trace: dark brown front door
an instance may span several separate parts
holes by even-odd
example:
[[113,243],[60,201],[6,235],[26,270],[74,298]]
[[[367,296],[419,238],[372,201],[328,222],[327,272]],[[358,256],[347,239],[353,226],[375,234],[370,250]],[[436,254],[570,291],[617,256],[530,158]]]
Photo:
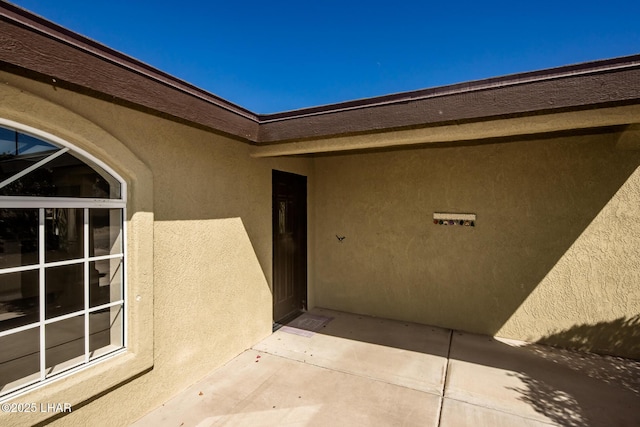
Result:
[[273,311],[274,321],[279,321],[301,310],[306,308],[307,268],[306,261],[307,257],[306,190],[306,177],[300,175],[273,170],[272,174],[273,202]]

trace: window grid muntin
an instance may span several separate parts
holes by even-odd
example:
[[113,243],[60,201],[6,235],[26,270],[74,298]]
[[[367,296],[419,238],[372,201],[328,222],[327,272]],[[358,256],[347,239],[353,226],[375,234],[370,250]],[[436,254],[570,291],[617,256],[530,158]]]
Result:
[[46,366],[45,351],[46,347],[45,326],[44,322],[46,318],[46,269],[44,265],[46,257],[46,246],[45,237],[46,233],[45,228],[45,208],[39,208],[39,281],[39,302],[40,310],[39,314],[40,318],[39,324],[40,374],[40,381],[43,381],[46,377]]
[[[4,337],[30,329],[37,328],[43,324],[46,325],[71,318],[85,313],[85,309],[68,313],[49,319],[45,319],[43,323],[39,321],[31,324],[19,326],[15,328],[0,332],[0,337]],[[124,306],[124,299],[121,299],[87,309],[86,313],[90,314],[94,312],[121,305]]]
[[89,317],[88,310],[90,305],[89,296],[90,277],[89,276],[89,260],[88,262],[90,241],[89,230],[89,222],[90,220],[88,208],[84,208],[83,216],[84,224],[83,223],[84,238],[83,242],[84,246],[83,260],[84,298],[84,363],[89,362]]
[[[120,225],[121,241],[120,254],[96,256],[78,261],[87,262],[109,259],[121,259],[120,299],[85,310],[86,315],[111,307],[120,306],[120,319],[121,346],[117,349],[95,356],[85,363],[70,368],[44,379],[38,378],[24,382],[17,386],[0,392],[0,403],[18,396],[45,385],[62,379],[126,352],[128,347],[128,337],[127,330],[128,316],[125,303],[128,297],[126,265],[125,261],[127,249],[126,203],[128,196],[126,182],[108,165],[82,149],[72,145],[56,136],[27,125],[0,117],[0,126],[13,131],[42,140],[46,143],[55,144],[65,151],[76,153],[78,159],[88,161],[90,165],[98,166],[119,183],[119,198],[108,199],[90,198],[27,196],[0,196],[0,208],[14,209],[21,208],[35,208],[41,210],[48,208],[120,209],[121,218]],[[47,324],[62,320],[62,316],[14,328],[0,333],[1,337],[37,328],[41,339],[39,345],[41,355],[46,347],[42,329]],[[42,263],[45,254],[39,254],[39,264],[1,269],[0,273],[18,272],[28,270],[39,270],[39,281],[44,281],[44,270],[59,263]],[[44,251],[46,246],[43,240],[44,232],[44,214],[39,212],[39,251]],[[40,298],[40,315],[44,315],[42,304],[46,303],[45,298]],[[40,377],[47,367],[40,366]],[[43,285],[39,284],[39,291],[43,293]]]
[[[84,240],[83,257],[67,260],[46,262],[45,221],[45,207],[39,208],[38,229],[39,240],[38,257],[39,263],[21,267],[11,267],[0,270],[0,275],[35,270],[39,271],[39,321],[0,332],[0,337],[8,336],[35,328],[39,328],[40,370],[40,378],[20,385],[15,388],[1,392],[0,398],[4,398],[14,392],[30,386],[40,384],[51,378],[56,378],[66,372],[82,367],[98,360],[116,353],[126,348],[126,335],[125,331],[126,319],[125,303],[126,293],[124,266],[124,253],[125,247],[124,224],[125,212],[124,208],[118,208],[120,212],[119,231],[122,236],[118,253],[106,255],[89,256],[90,248],[90,239],[89,214],[91,209],[105,209],[101,207],[84,207],[83,218],[83,236]],[[82,264],[84,271],[83,283],[84,301],[84,309],[46,319],[46,270],[50,268],[77,264]],[[64,367],[60,372],[53,367],[49,370],[46,365],[46,326],[55,323],[70,319],[82,315],[84,319],[84,353],[83,361]],[[122,345],[118,348],[93,358],[89,349],[89,317],[91,313],[110,308],[120,306],[122,311],[122,324],[120,330]],[[121,277],[119,287],[120,299],[90,308],[89,292],[90,278],[88,273],[90,262],[111,259],[119,259],[122,264]],[[6,206],[2,208],[9,209],[19,209],[23,206]],[[0,196],[0,203],[4,201]],[[108,207],[114,209],[113,205]]]
[[[35,270],[39,270],[41,264],[40,263],[36,264],[31,264],[26,266],[16,267],[11,267],[0,269],[0,274],[6,274],[29,271]],[[74,259],[50,262],[43,263],[45,268],[51,267],[55,267],[64,266],[83,263],[85,261],[85,258],[74,258]],[[108,260],[111,259],[124,259],[124,255],[121,253],[119,254],[92,256],[86,259],[88,262]]]
[[[109,353],[93,358],[89,362],[66,370],[56,374],[43,380],[38,379],[27,382],[19,386],[6,390],[6,394],[0,396],[0,402],[4,402],[8,400],[24,394],[32,390],[42,386],[62,379],[100,363],[104,360],[115,357],[126,352],[126,345],[123,345],[121,348]],[[126,342],[126,333],[125,335],[125,344]]]

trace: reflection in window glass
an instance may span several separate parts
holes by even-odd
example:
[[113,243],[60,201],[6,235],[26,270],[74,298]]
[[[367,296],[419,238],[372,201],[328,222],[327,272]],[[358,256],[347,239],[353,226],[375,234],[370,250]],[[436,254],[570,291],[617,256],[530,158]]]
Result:
[[63,320],[46,325],[45,334],[46,346],[45,357],[47,374],[56,373],[74,366],[84,361],[84,316],[80,315],[69,319]]
[[0,268],[4,268],[36,264],[38,261],[38,209],[0,209]]
[[5,159],[18,157],[27,158],[36,153],[47,153],[47,155],[59,150],[60,148],[50,143],[44,141],[35,137],[4,128],[0,128],[0,159]]
[[90,256],[97,256],[110,255],[122,253],[122,211],[119,209],[90,209],[89,222],[91,233],[90,250]]
[[116,306],[90,313],[89,323],[90,335],[89,345],[92,358],[97,357],[109,351],[119,348],[123,346],[123,314],[122,305]]
[[17,135],[17,141],[18,155],[21,156],[37,153],[45,152],[49,154],[59,150],[60,148],[54,145],[31,136],[19,133]]
[[0,269],[0,384],[0,399],[34,384],[38,385],[59,373],[120,350],[124,347],[124,245],[123,241],[124,211],[124,184],[93,160],[85,159],[85,155],[26,134],[0,127]]
[[10,156],[16,155],[16,132],[8,129],[0,128],[0,160],[1,160]]
[[89,263],[90,285],[89,295],[90,297],[90,307],[94,307],[112,302],[118,301],[122,299],[122,259],[107,259],[91,262]]
[[[46,179],[47,172],[42,169],[38,169],[0,188],[0,196],[36,196],[51,197],[55,196],[56,190],[50,180]],[[14,158],[6,160],[0,160],[0,180],[3,181],[30,167],[41,160],[45,159],[49,155],[35,155],[29,159],[19,158]]]
[[84,221],[84,209],[64,208],[62,209],[45,209],[45,228],[46,262],[51,262],[79,258],[83,257],[84,249],[84,235],[83,231]]
[[82,310],[84,307],[84,283],[83,264],[72,264],[63,266],[47,268],[45,271],[45,285],[46,301],[45,318],[50,319],[54,317]]
[[69,197],[109,198],[109,184],[91,168],[70,154],[65,153],[24,176],[12,182],[0,190],[2,195],[23,196]]
[[39,321],[39,270],[30,270],[28,271],[0,274],[0,332]]
[[40,355],[39,348],[39,328],[35,327],[24,331],[1,337],[0,338],[0,374],[0,391],[8,391],[29,383],[39,378],[39,359]]
[[[85,198],[116,199],[121,197],[121,183],[102,168],[91,161],[79,157],[71,153],[67,152],[47,162],[36,169],[0,188],[0,195],[11,196],[73,197]],[[62,148],[35,137],[4,128],[0,128],[0,182],[4,181],[32,166]]]
[[[59,150],[61,149],[54,145],[28,135],[18,133],[12,130],[0,128],[0,182],[5,180],[26,169]],[[52,195],[50,189],[46,187],[36,188],[42,193],[38,195],[48,196]],[[24,184],[14,186],[12,191],[25,191]],[[33,182],[31,187],[37,187]],[[32,180],[27,180],[31,183]]]

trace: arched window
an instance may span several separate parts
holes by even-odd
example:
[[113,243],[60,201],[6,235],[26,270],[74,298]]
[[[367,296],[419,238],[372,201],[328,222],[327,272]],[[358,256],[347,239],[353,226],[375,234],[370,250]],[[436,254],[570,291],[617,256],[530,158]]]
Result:
[[0,397],[33,387],[96,362],[125,348],[124,224],[126,200],[126,184],[108,167],[81,150],[75,149],[60,139],[26,127],[15,128],[0,125]]

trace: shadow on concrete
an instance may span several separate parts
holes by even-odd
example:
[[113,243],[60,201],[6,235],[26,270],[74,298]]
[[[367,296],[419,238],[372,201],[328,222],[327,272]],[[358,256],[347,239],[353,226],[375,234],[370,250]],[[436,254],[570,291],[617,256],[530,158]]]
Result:
[[[564,372],[554,375],[555,370],[551,369],[546,373],[524,371],[513,374],[522,382],[522,386],[513,389],[520,394],[519,400],[528,404],[537,412],[559,425],[576,427],[593,426],[636,426],[640,424],[640,414],[637,409],[640,404],[640,364],[613,358],[604,358],[591,354],[578,355],[566,350],[550,353],[545,350],[531,349],[542,358],[541,366],[560,366]],[[566,376],[573,379],[569,382],[561,376]],[[572,378],[578,374],[580,378]]]
[[[462,352],[456,351],[455,342],[452,349],[451,358],[502,370],[518,385],[508,382],[503,387],[516,393],[516,399],[527,404],[538,414],[557,425],[574,427],[617,426],[636,426],[640,424],[640,362],[629,359],[583,352],[589,350],[596,350],[607,332],[611,333],[609,340],[619,345],[625,340],[637,344],[638,330],[638,318],[599,323],[595,325],[580,325],[552,335],[541,340],[546,343],[557,342],[564,343],[566,338],[575,344],[581,343],[582,352],[537,344],[514,346],[494,338],[487,337],[491,351],[485,352],[480,348]],[[487,389],[498,388],[500,384],[486,384]]]
[[[610,356],[600,356],[593,353],[625,352],[635,359],[640,359],[640,316],[629,318],[621,318],[608,322],[600,322],[593,325],[581,324],[542,338],[539,342],[550,345],[565,345],[569,343],[576,351],[533,344],[527,346],[522,350],[530,352],[540,360],[541,365],[551,367],[548,371],[536,370],[532,372],[525,369],[515,374],[524,385],[516,390],[521,394],[520,399],[545,416],[562,426],[627,426],[640,425],[640,361]],[[553,374],[555,366],[562,367],[564,371],[578,374],[582,377],[576,381],[565,381]]]
[[[640,316],[592,325],[580,325],[553,334],[540,340],[546,344],[571,342],[582,351],[569,350],[538,343],[525,343],[453,331],[448,355],[435,340],[432,347],[425,346],[425,334],[447,332],[444,329],[384,319],[373,319],[366,316],[351,315],[354,319],[338,329],[329,324],[319,329],[317,333],[449,358],[449,364],[452,375],[458,375],[458,379],[447,384],[446,398],[450,389],[454,396],[470,396],[469,403],[525,417],[533,417],[562,426],[640,426],[640,364],[640,360],[587,353],[602,348],[622,347],[637,350],[639,345]],[[359,319],[369,319],[371,325],[380,324],[387,332],[381,333],[375,328],[358,328]],[[394,323],[398,333],[389,335],[389,323]],[[323,314],[330,316],[331,311]],[[466,389],[464,383],[470,384]]]
[[[328,319],[329,321],[307,329],[299,320],[291,322],[288,325],[315,333],[382,346],[389,347],[443,357],[447,356],[450,330],[438,327],[355,314],[341,312],[319,308],[314,308],[311,313],[306,313],[299,318],[309,318]],[[349,320],[340,319],[345,317]]]

